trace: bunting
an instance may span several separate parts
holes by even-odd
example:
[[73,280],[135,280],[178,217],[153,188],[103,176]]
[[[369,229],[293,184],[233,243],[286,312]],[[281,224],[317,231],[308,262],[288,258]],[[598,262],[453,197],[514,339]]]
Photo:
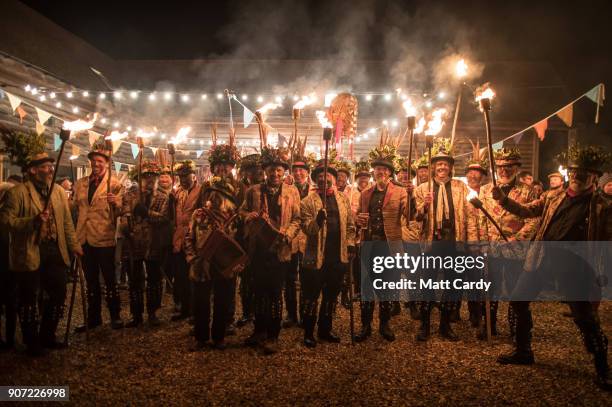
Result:
[[256,115],[245,106],[243,104],[243,124],[244,128],[248,128],[255,116]]
[[137,144],[133,143],[127,143],[130,144],[132,154],[134,159],[136,159],[138,156],[139,152],[139,148]]
[[115,154],[120,147],[122,143],[120,140],[113,140],[111,141],[112,147],[112,153]]
[[37,107],[34,107],[38,117],[41,124],[45,124],[52,116],[50,113]]
[[199,158],[201,158],[199,157],[203,154],[203,150],[197,150],[196,153],[196,157]]
[[545,133],[548,126],[548,119],[544,119],[533,126],[533,127],[537,134],[537,137],[541,140],[539,141],[543,141],[545,137]]
[[595,123],[598,124],[599,122],[599,115],[600,107],[603,107],[605,98],[605,86],[603,83],[596,86],[589,91],[586,95],[589,99],[596,103],[596,110]]
[[46,128],[45,126],[38,121],[35,122],[36,128],[36,133],[39,135],[43,134],[45,132]]
[[54,134],[54,151],[56,151],[60,148],[61,144],[61,139],[58,134]]
[[159,148],[153,147],[149,147],[151,150],[154,156],[158,155],[157,154],[157,152]]
[[120,172],[122,167],[122,163],[115,161],[114,160],[114,164],[115,172]]
[[568,127],[572,127],[573,121],[573,104],[569,104],[571,105],[568,105],[557,113],[557,115]]
[[99,137],[100,135],[97,133],[93,131],[89,130],[88,133],[88,137],[89,145],[92,146]]
[[494,150],[498,150],[504,147],[503,146],[504,141],[503,140],[493,144],[492,146]]
[[17,109],[22,102],[21,98],[18,97],[7,92],[5,92],[8,98],[13,112]]

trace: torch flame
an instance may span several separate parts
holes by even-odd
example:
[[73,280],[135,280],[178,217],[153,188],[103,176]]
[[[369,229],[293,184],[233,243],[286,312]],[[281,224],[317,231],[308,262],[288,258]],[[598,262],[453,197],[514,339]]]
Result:
[[110,135],[105,137],[105,140],[114,141],[120,140],[125,138],[128,136],[128,132],[125,132],[121,133],[117,131],[112,131]]
[[427,122],[426,121],[424,117],[421,117],[415,127],[414,132],[415,134],[419,134],[423,133],[425,127]]
[[416,109],[412,103],[411,99],[407,98],[402,104],[406,114],[406,117],[416,117]]
[[311,94],[307,96],[303,96],[300,101],[297,102],[293,107],[293,109],[299,109],[299,110],[303,109],[307,106],[311,105],[315,100],[313,94]]
[[94,113],[93,118],[89,121],[85,121],[80,119],[72,122],[65,121],[62,128],[65,130],[68,130],[72,132],[84,131],[93,128],[94,123],[97,119],[98,113]]
[[431,113],[431,120],[427,124],[425,131],[425,136],[434,136],[438,134],[442,129],[444,123],[443,119],[446,114],[446,109],[442,108],[438,108]]
[[257,109],[257,112],[259,112],[263,114],[267,113],[269,110],[273,110],[281,106],[281,104],[277,103],[268,103],[261,107],[262,108]]
[[144,130],[140,129],[139,129],[137,133],[137,137],[142,138],[149,138],[154,136],[155,134],[154,130],[153,132],[142,131]]
[[456,76],[459,78],[464,78],[467,74],[468,66],[463,58],[457,62],[455,69]]
[[186,126],[180,128],[175,136],[170,139],[169,143],[176,145],[185,142],[187,138],[187,136],[190,132],[191,131],[191,127],[190,126]]
[[558,168],[559,173],[562,175],[565,181],[568,181],[568,170],[561,165]]
[[475,101],[479,103],[481,99],[492,99],[495,95],[494,91],[491,89],[488,83],[484,85],[476,91],[475,96]]
[[325,111],[316,111],[315,114],[320,123],[323,128],[333,128],[332,124],[330,123],[328,119]]

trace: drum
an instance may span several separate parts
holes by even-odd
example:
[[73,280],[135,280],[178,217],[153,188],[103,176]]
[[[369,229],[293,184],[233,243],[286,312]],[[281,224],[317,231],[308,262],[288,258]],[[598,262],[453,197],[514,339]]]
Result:
[[226,278],[233,278],[243,270],[247,263],[248,257],[246,253],[238,243],[226,233],[218,229],[214,229],[210,234],[208,238],[200,250],[200,256],[207,261],[218,270]]

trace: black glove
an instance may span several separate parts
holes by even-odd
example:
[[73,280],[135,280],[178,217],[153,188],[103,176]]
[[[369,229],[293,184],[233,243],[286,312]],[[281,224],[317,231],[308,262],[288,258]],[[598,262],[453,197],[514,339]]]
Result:
[[148,209],[142,203],[138,203],[134,208],[133,212],[134,216],[141,217],[139,218],[144,218],[148,217]]
[[320,209],[316,217],[316,221],[320,229],[322,227],[324,222],[325,222],[327,216],[326,213],[325,209]]

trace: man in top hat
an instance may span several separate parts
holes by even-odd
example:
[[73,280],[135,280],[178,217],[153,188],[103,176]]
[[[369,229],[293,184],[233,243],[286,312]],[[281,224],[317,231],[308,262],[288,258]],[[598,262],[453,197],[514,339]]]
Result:
[[283,179],[289,167],[289,153],[283,149],[264,147],[262,151],[262,166],[266,174],[266,182],[253,186],[248,190],[240,211],[245,223],[245,237],[247,241],[248,253],[252,258],[253,281],[255,297],[255,321],[254,332],[247,340],[247,344],[253,346],[263,346],[264,353],[269,354],[276,353],[282,318],[282,287],[286,269],[290,265],[292,240],[298,235],[300,224],[300,199],[298,190],[292,185],[284,184]]
[[[492,244],[488,254],[489,264],[489,277],[492,282],[492,295],[499,296],[502,292],[503,284],[507,288],[508,294],[512,292],[522,269],[522,265],[526,254],[526,245],[511,242],[530,241],[535,234],[539,222],[539,218],[522,218],[504,209],[492,196],[493,184],[488,184],[481,188],[479,198],[482,202],[484,207],[501,228],[511,245]],[[532,187],[517,180],[517,173],[521,163],[521,156],[518,149],[502,148],[494,151],[495,166],[498,185],[506,195],[518,203],[527,204],[537,198]],[[480,212],[479,227],[479,235],[482,241],[495,242],[504,242],[503,238],[498,231],[484,215]],[[496,328],[498,301],[491,301],[491,330],[493,335],[497,334]],[[508,314],[510,334],[514,335],[515,325],[515,317],[510,307]],[[479,339],[486,339],[486,327],[483,321]]]
[[[74,195],[73,199],[78,209],[78,216],[76,233],[85,253],[83,265],[87,286],[88,313],[87,324],[90,329],[102,325],[100,272],[105,282],[105,296],[111,319],[111,327],[118,330],[124,326],[120,316],[120,300],[114,265],[116,242],[115,238],[117,218],[120,214],[124,189],[122,185],[115,176],[111,176],[108,170],[108,163],[111,151],[106,150],[104,139],[99,139],[93,146],[88,155],[91,167],[91,174],[80,179],[76,182]],[[77,332],[85,331],[85,326],[76,327]],[[108,177],[111,177],[109,190]]]
[[[338,297],[348,265],[355,250],[354,242],[355,228],[349,200],[335,188],[336,170],[333,166],[328,166],[327,181],[324,172],[324,161],[321,160],[310,176],[319,187],[302,200],[300,208],[302,229],[307,236],[306,247],[301,274],[301,287],[303,291],[303,312],[304,344],[308,347],[315,347],[317,343],[314,337],[314,329],[317,319],[318,298],[323,292],[321,304],[318,314],[318,340],[338,343],[341,339],[332,332],[332,321]],[[325,199],[325,210],[323,206],[323,199]]]
[[174,199],[174,212],[175,225],[173,237],[173,245],[172,262],[175,281],[174,285],[175,303],[176,311],[170,319],[174,321],[184,319],[190,316],[192,312],[191,305],[192,300],[191,287],[188,276],[189,269],[184,250],[185,237],[188,231],[193,213],[199,204],[200,192],[200,187],[195,176],[195,164],[190,160],[186,160],[176,164],[175,171],[179,178],[179,185],[173,193]]
[[[520,204],[504,193],[502,187],[492,190],[493,198],[499,201],[504,209],[523,217],[542,217],[541,222],[535,234],[534,241],[609,241],[612,237],[611,207],[595,189],[595,180],[602,175],[602,169],[610,165],[611,154],[599,147],[574,145],[570,147],[568,152],[558,157],[568,167],[569,185],[562,193],[547,196],[526,204]],[[560,292],[566,296],[575,322],[580,331],[587,351],[593,355],[596,373],[596,385],[610,392],[612,385],[607,357],[608,340],[601,328],[599,319],[592,305],[592,299],[601,296],[601,287],[605,285],[605,277],[589,266],[585,266],[584,260],[572,254],[568,251],[545,247],[541,244],[532,244],[529,248],[522,273],[511,297],[523,299],[537,297],[549,273],[556,277]],[[511,353],[499,357],[498,362],[504,364],[534,364],[534,356],[531,347],[531,332],[533,325],[528,301],[511,301],[510,305],[517,316],[515,350]]]
[[121,231],[129,246],[129,287],[130,309],[132,318],[127,327],[136,327],[142,325],[145,308],[144,298],[145,278],[145,265],[146,267],[146,308],[149,324],[156,327],[160,322],[156,315],[157,310],[161,307],[162,291],[162,260],[164,259],[166,246],[164,237],[159,234],[161,230],[169,231],[168,205],[169,195],[158,188],[158,180],[161,170],[157,162],[146,160],[143,164],[140,172],[142,187],[142,192],[139,188],[124,195],[122,213]]
[[[242,203],[246,195],[246,191],[252,186],[264,182],[264,173],[261,167],[261,158],[260,154],[251,154],[242,157],[239,163],[240,173],[242,177],[239,182],[238,190],[238,194],[236,202],[239,207]],[[254,298],[252,276],[251,268],[247,265],[240,275],[240,280],[239,287],[241,302],[242,316],[236,323],[237,327],[242,327],[252,321],[253,317]],[[245,249],[247,244],[244,240],[244,225],[239,222],[236,238]]]
[[[370,156],[375,184],[361,193],[359,209],[356,222],[362,233],[361,240],[376,241],[384,241],[389,245],[402,241],[402,216],[407,216],[407,189],[390,181],[397,168],[398,157],[395,146],[381,145],[370,151]],[[371,336],[371,325],[373,317],[375,302],[362,300],[365,295],[361,292],[361,331],[356,337],[356,341],[361,342]],[[390,325],[392,302],[380,300],[379,305],[379,332],[383,338],[389,341],[396,340]],[[376,278],[371,270],[367,270],[369,282]],[[364,281],[363,276],[359,281]]]
[[[304,253],[306,241],[306,235],[300,230],[297,236],[292,242],[292,248],[291,263],[287,270],[287,274],[285,277],[284,296],[287,312],[287,317],[281,325],[285,328],[289,328],[298,324],[298,311],[296,283],[300,272],[300,267]],[[303,154],[297,154],[292,157],[291,171],[293,180],[293,184],[297,189],[300,195],[300,200],[302,200],[309,194],[311,187],[309,180],[309,176],[313,159]],[[303,310],[300,307],[300,316]],[[302,299],[300,295],[300,305]]]
[[[214,347],[219,350],[225,349],[225,339],[230,307],[234,293],[235,274],[228,275],[216,265],[206,260],[203,255],[208,240],[215,229],[221,229],[231,237],[235,236],[237,228],[237,218],[236,191],[233,184],[229,178],[213,176],[209,181],[203,184],[202,191],[201,207],[194,211],[189,231],[186,236],[185,245],[186,258],[190,264],[190,278],[194,286],[194,331],[196,344],[191,350],[196,351],[203,350],[211,338]],[[211,297],[213,304],[211,327]]]
[[[64,191],[58,187],[50,192],[54,169],[54,160],[45,153],[32,151],[23,170],[27,177],[25,182],[12,188],[7,191],[0,213],[0,224],[9,230],[10,239],[9,252],[9,267],[14,274],[17,292],[18,311],[24,343],[32,356],[40,356],[43,352],[43,348],[59,348],[64,344],[56,342],[55,331],[63,314],[66,291],[66,277],[71,255],[82,256],[83,251],[76,237],[67,199]],[[41,310],[37,306],[41,297]],[[45,203],[48,199],[49,205],[45,210]]]
[[[464,244],[474,240],[473,232],[476,228],[468,215],[467,186],[460,180],[452,179],[452,174],[454,159],[451,154],[451,148],[449,139],[439,138],[434,140],[434,144],[432,152],[432,192],[429,188],[428,182],[420,184],[415,190],[417,218],[423,222],[421,235],[423,240],[431,244],[430,255],[454,255],[463,249]],[[451,316],[459,298],[456,292],[445,290],[440,301],[440,318],[439,333],[443,338],[453,341],[459,340],[451,326]],[[421,326],[417,335],[417,341],[427,341],[430,335],[430,318],[434,293],[430,291],[423,291],[424,299],[420,305]],[[425,273],[436,275],[441,270],[426,270]],[[442,272],[447,275],[448,270]]]

